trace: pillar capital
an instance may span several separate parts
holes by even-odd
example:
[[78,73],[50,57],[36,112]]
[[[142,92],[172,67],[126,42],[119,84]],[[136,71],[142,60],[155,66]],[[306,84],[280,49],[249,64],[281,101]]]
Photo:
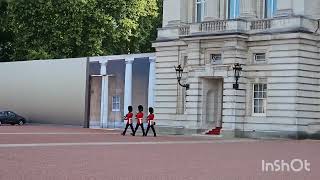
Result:
[[100,65],[100,74],[104,76],[107,75],[107,62],[101,62]]
[[129,57],[125,59],[125,63],[128,64],[132,64],[134,60],[134,58],[130,57]]
[[149,57],[149,61],[150,63],[154,63],[156,61],[156,57]]

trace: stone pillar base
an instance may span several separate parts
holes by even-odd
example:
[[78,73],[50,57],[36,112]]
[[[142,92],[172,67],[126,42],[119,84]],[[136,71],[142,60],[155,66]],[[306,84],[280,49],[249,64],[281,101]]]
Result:
[[250,13],[244,13],[240,14],[239,18],[242,19],[257,19],[257,18],[256,14]]
[[275,17],[286,17],[294,15],[293,14],[293,10],[291,9],[280,9],[279,11],[278,9],[275,15]]
[[167,26],[176,26],[181,24],[181,21],[179,20],[172,20],[168,22]]

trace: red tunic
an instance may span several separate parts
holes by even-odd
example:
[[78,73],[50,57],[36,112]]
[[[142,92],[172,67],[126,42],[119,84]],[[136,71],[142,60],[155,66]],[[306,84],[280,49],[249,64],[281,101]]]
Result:
[[128,112],[130,113],[126,114],[125,120],[127,120],[127,124],[131,124],[132,122],[133,113],[132,112]]
[[142,124],[143,122],[143,112],[139,112],[136,114],[137,124]]
[[154,114],[149,114],[147,118],[148,122],[148,124],[152,125],[154,125],[149,123],[152,122],[154,119]]

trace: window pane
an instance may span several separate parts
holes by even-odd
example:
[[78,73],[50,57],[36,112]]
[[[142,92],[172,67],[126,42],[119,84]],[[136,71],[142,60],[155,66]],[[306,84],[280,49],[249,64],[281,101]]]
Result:
[[197,4],[197,22],[201,22],[201,17],[202,13],[201,12],[201,4],[199,4],[201,3]]
[[240,13],[240,0],[235,0],[236,2],[235,13],[236,17],[239,17]]
[[267,97],[267,93],[265,92],[263,92],[263,98],[266,98]]
[[265,112],[266,105],[267,91],[267,84],[254,84],[253,89],[254,89],[253,96],[253,113],[262,114],[266,113]]
[[234,19],[235,17],[235,11],[234,13],[235,5],[235,0],[229,0],[229,19]]
[[255,53],[254,56],[254,60],[257,61],[265,61],[266,59],[266,54],[264,53]]
[[206,2],[207,1],[203,0],[203,5],[202,3],[203,8],[202,13],[203,11],[202,15],[202,19],[205,18],[203,17],[207,15],[207,7]]
[[266,0],[265,7],[265,14],[266,18],[272,18],[274,15],[277,9],[277,0]]
[[120,109],[120,96],[113,96],[112,99],[112,110],[115,111],[119,111]]
[[259,100],[254,100],[254,113],[259,113]]
[[263,98],[263,92],[259,92],[258,95],[259,98]]

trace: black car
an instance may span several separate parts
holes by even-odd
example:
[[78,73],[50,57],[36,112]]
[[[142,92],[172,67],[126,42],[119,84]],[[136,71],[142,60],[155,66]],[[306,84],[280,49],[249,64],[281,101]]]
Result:
[[26,123],[26,121],[24,117],[20,116],[15,113],[11,111],[0,111],[0,125],[3,124],[9,124],[13,125],[17,124],[22,125]]

